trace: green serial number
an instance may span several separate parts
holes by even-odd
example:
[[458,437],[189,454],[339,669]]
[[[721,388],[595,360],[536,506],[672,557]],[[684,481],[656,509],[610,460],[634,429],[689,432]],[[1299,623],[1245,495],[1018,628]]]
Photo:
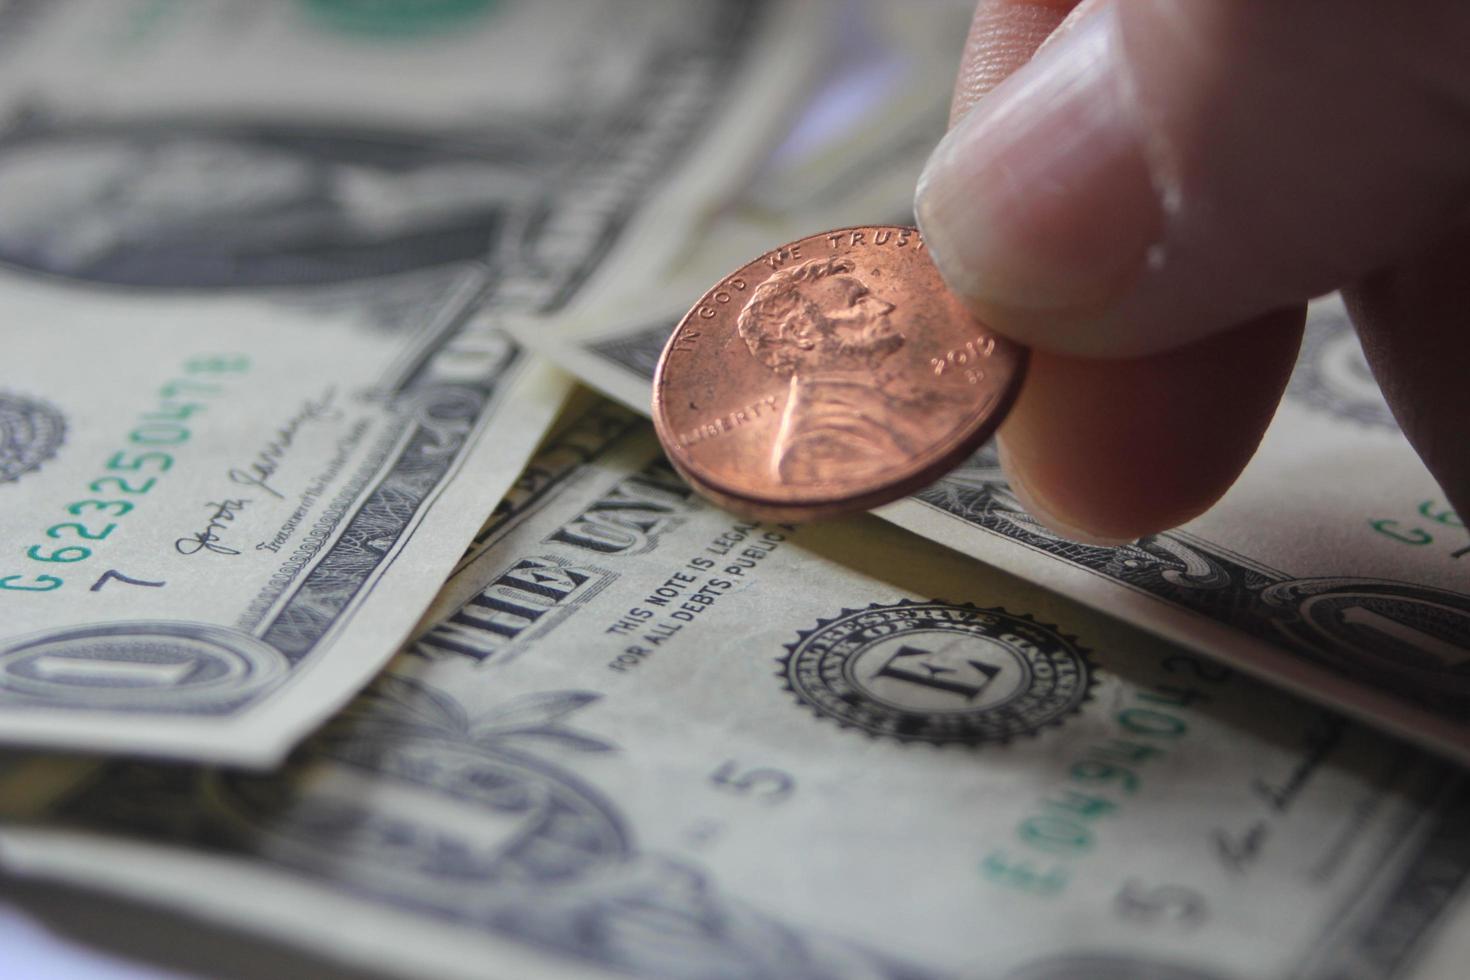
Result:
[[[1439,543],[1443,545],[1447,536],[1452,547],[1464,539],[1465,524],[1452,509],[1434,500],[1423,500],[1416,509],[1418,514],[1429,526],[1414,520],[1402,521],[1392,518],[1369,520],[1370,527],[1378,533],[1406,545],[1417,547]],[[1470,546],[1461,546],[1449,553],[1450,559],[1458,559],[1470,554]]]
[[[207,400],[224,391],[221,381],[205,379],[211,376],[239,374],[249,370],[249,359],[242,354],[199,356],[184,363],[184,376],[170,381],[159,388],[157,406],[141,415],[126,437],[132,448],[115,451],[101,467],[111,475],[101,475],[86,485],[89,492],[97,496],[64,504],[66,514],[86,521],[62,521],[45,528],[42,533],[47,540],[26,546],[24,556],[32,562],[67,565],[85,561],[94,555],[93,545],[80,543],[105,541],[120,525],[110,518],[123,518],[134,510],[136,502],[123,498],[147,495],[176,462],[174,453],[192,437],[187,421],[207,408]],[[66,581],[58,574],[40,573],[32,575],[14,574],[0,576],[0,591],[50,592],[61,588]]]
[[[1072,878],[1069,863],[1093,850],[1099,823],[1117,814],[1127,800],[1137,794],[1143,784],[1143,770],[1164,757],[1187,735],[1189,726],[1184,716],[1196,704],[1211,701],[1211,694],[1193,685],[1161,683],[1134,691],[1133,703],[1113,713],[1116,735],[1084,747],[1084,753],[1066,769],[1063,781],[1016,829],[1017,842],[1023,847],[1020,857],[996,849],[981,861],[981,874],[993,883],[1047,897],[1061,892]],[[1183,654],[1171,654],[1160,663],[1165,673],[1184,674],[1207,685],[1218,685],[1230,680],[1230,669]]]

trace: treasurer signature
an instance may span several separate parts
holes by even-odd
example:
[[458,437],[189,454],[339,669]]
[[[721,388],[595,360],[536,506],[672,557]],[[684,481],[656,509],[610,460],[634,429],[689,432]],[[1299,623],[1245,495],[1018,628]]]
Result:
[[192,555],[205,551],[227,556],[239,555],[239,551],[223,543],[219,532],[227,530],[250,501],[242,498],[233,498],[220,501],[211,501],[203,505],[214,509],[205,528],[190,535],[178,538],[175,542],[175,548],[181,555]]

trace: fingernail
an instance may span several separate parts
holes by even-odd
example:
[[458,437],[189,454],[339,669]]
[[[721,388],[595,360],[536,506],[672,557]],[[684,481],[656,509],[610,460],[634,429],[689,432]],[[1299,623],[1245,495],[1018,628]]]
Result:
[[1044,49],[1032,62],[979,101],[935,149],[920,179],[915,204],[919,227],[942,275],[953,290],[988,307],[1062,311],[1089,308],[1106,302],[1130,281],[1161,234],[1164,213],[1150,173],[1113,10],[1105,6]]
[[1123,537],[1119,538],[1104,536],[1079,528],[1060,518],[1026,482],[1021,469],[1016,464],[1014,456],[1007,449],[1004,440],[997,438],[997,448],[1000,464],[1010,490],[1030,515],[1056,536],[1072,542],[1103,547],[1114,547],[1129,543],[1136,539]]

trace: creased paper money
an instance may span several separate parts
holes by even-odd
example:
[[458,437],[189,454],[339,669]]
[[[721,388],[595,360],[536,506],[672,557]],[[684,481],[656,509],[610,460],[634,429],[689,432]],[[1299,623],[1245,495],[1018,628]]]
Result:
[[1434,966],[1463,917],[1470,797],[1451,766],[1067,600],[869,518],[799,528],[739,522],[702,502],[668,470],[645,424],[604,408],[536,460],[437,609],[448,617],[416,640],[375,684],[271,776],[130,763],[13,759],[0,775],[6,827],[0,845],[9,868],[127,892],[412,976],[767,978],[1037,978],[1458,977],[1458,965]]
[[0,740],[267,766],[357,690],[399,645],[523,463],[562,399],[566,386],[495,328],[508,315],[558,309],[594,281],[688,233],[669,216],[695,214],[752,163],[788,111],[773,95],[809,74],[822,4],[646,2],[610,11],[582,2],[465,5],[457,21],[375,37],[370,10],[353,19],[335,5],[202,4],[143,16],[139,3],[48,6],[4,36],[0,73],[0,297],[6,315],[0,401]]

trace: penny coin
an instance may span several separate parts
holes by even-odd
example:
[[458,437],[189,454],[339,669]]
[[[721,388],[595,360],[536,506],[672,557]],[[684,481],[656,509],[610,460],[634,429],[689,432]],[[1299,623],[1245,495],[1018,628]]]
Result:
[[698,301],[671,334],[655,371],[652,412],[659,438],[673,466],[701,493],[736,513],[763,519],[801,521],[865,510],[901,497],[934,481],[977,449],[1003,420],[1022,381],[1028,350],[981,325],[945,287],[916,228],[868,225],[813,235],[769,251],[719,282]]

